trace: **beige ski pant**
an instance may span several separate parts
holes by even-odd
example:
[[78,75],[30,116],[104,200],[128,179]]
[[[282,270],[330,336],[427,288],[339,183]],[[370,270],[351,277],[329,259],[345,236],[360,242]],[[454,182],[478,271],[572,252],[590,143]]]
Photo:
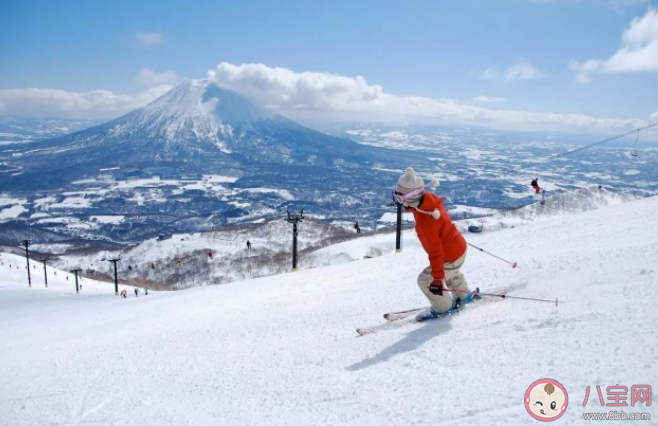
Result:
[[466,251],[461,257],[453,262],[444,262],[444,268],[445,278],[448,289],[459,291],[459,293],[443,292],[443,296],[433,294],[428,290],[433,280],[431,273],[431,267],[429,266],[420,273],[417,280],[419,286],[421,290],[429,300],[434,311],[440,313],[446,312],[452,305],[453,298],[450,296],[458,297],[462,299],[466,297],[467,293],[460,293],[468,291],[468,286],[463,274],[460,271],[464,263],[466,256]]

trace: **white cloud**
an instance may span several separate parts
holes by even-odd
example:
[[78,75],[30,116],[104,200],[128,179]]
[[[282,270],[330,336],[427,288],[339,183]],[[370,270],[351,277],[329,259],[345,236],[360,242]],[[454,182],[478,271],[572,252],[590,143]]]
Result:
[[532,65],[529,61],[525,59],[521,59],[518,63],[509,68],[505,71],[504,76],[505,80],[509,81],[520,80],[533,80],[540,79],[545,77],[545,73],[539,70]]
[[151,68],[141,68],[134,77],[135,82],[143,86],[148,87],[154,87],[164,85],[171,85],[176,84],[179,80],[178,75],[173,71],[169,70],[158,73],[154,72]]
[[[223,62],[214,70],[208,71],[209,77],[221,84],[294,119],[326,121],[365,120],[374,121],[477,125],[503,129],[563,130],[607,132],[629,130],[646,125],[646,120],[599,118],[578,114],[546,113],[504,109],[493,109],[454,100],[416,96],[403,96],[387,93],[382,86],[369,84],[363,76],[352,77],[320,72],[295,72],[286,68],[275,68],[260,64],[248,64],[236,65]],[[104,90],[85,92],[68,92],[63,90],[38,88],[10,89],[0,89],[0,101],[3,114],[27,116],[51,116],[81,118],[112,118],[143,106],[170,90],[171,85],[160,85],[139,93],[123,95]],[[472,100],[476,102],[500,102],[502,98],[480,96]],[[651,117],[658,118],[658,112]]]
[[653,123],[654,122],[658,121],[658,111],[654,112],[656,113],[651,114],[649,121]]
[[489,80],[497,80],[502,78],[507,81],[518,81],[535,80],[545,78],[546,74],[533,66],[527,59],[520,59],[518,63],[514,64],[502,73],[498,72],[494,67],[487,68],[479,77],[480,79]]
[[493,67],[489,67],[481,74],[480,78],[486,80],[494,80],[498,78],[498,73]]
[[473,98],[473,101],[479,103],[503,103],[507,101],[507,98],[497,97],[482,96],[478,96]]
[[59,117],[82,118],[113,118],[143,106],[159,97],[172,88],[168,85],[161,85],[139,93],[128,95],[122,95],[104,90],[97,90],[86,92],[68,92],[63,90],[42,88],[6,89],[0,89],[0,101],[5,107],[3,112],[10,115],[34,117]]
[[261,64],[247,64],[237,65],[221,62],[216,69],[208,72],[209,77],[223,85],[274,109],[294,119],[333,120],[373,120],[393,122],[415,122],[441,124],[472,124],[505,129],[562,130],[613,131],[637,128],[647,122],[642,120],[596,118],[580,114],[547,113],[512,110],[495,110],[447,99],[439,99],[416,96],[402,96],[386,93],[381,85],[371,85],[361,76],[351,77],[319,72],[295,72],[286,68],[274,68]]
[[622,44],[619,50],[606,60],[592,59],[582,62],[571,60],[568,66],[576,72],[576,79],[580,82],[590,82],[590,73],[597,72],[620,73],[658,71],[658,10],[649,9],[644,16],[633,18],[629,28],[625,29],[622,35]]
[[587,84],[591,82],[590,73],[598,69],[601,65],[601,61],[595,60],[589,60],[581,63],[577,61],[571,60],[569,64],[570,69],[576,72],[576,81],[583,84]]
[[138,45],[142,47],[148,47],[164,43],[164,38],[163,34],[155,32],[138,32],[134,34],[134,38]]

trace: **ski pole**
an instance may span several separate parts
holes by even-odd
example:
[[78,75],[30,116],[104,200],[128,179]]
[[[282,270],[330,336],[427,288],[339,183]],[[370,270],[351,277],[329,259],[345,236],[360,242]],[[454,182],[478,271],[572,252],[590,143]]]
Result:
[[482,252],[500,260],[509,264],[513,267],[511,268],[516,268],[517,266],[517,262],[511,262],[495,255],[485,250],[470,243],[466,243],[470,246]]
[[[556,296],[555,300],[538,298],[523,297],[517,296],[510,296],[503,293],[499,294],[485,293],[479,292],[479,288],[476,294],[479,296],[497,297],[505,299],[515,299],[532,301],[543,302],[555,303],[556,306],[558,306],[558,299]],[[470,293],[467,291],[453,290],[447,289],[443,290],[454,293]]]

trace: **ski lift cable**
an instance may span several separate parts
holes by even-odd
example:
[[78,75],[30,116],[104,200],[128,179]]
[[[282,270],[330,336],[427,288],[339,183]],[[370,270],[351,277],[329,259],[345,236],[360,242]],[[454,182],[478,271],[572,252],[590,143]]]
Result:
[[632,134],[637,132],[639,139],[639,132],[658,126],[658,121],[647,125],[643,127],[635,129],[631,131],[611,137],[605,139],[594,143],[583,146],[573,150],[558,154],[553,155],[548,158],[552,159],[561,157],[582,151],[589,148],[609,142]]
[[638,141],[640,136],[640,132],[638,128],[637,135],[634,145],[633,150],[631,154],[633,157],[637,157],[637,149],[636,149]]

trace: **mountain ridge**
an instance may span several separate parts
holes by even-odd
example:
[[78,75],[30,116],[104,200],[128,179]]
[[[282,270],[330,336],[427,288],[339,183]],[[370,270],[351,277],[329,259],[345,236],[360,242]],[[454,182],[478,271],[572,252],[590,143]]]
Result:
[[[355,167],[368,161],[371,156],[377,157],[381,149],[362,146],[352,140],[334,137],[305,127],[278,114],[256,105],[240,95],[209,80],[187,80],[146,106],[102,124],[67,135],[34,143],[29,150],[14,161],[27,175],[14,180],[22,181],[27,177],[31,184],[45,184],[49,187],[66,185],[67,181],[92,177],[102,168],[121,167],[144,169],[155,168],[149,174],[158,174],[158,167],[177,167],[180,171],[192,173],[211,172],[260,163],[269,164]],[[42,179],[30,169],[44,169],[54,172],[55,178]]]

